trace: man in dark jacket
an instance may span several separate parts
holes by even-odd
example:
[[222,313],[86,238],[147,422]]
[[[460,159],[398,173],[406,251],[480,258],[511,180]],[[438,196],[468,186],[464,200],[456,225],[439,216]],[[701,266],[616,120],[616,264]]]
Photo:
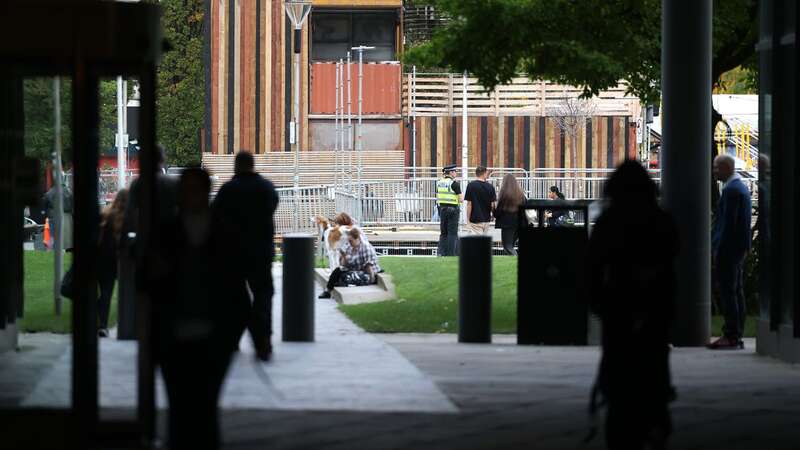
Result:
[[735,161],[730,155],[723,154],[716,157],[714,161],[714,173],[716,178],[724,183],[718,206],[718,212],[712,234],[712,253],[715,263],[720,290],[721,304],[725,320],[722,337],[707,346],[711,349],[744,349],[742,338],[746,315],[745,300],[743,286],[743,263],[751,244],[751,230],[752,210],[750,193],[735,170]]
[[[238,340],[245,326],[249,329],[259,359],[266,361],[270,359],[272,351],[271,340],[271,311],[273,288],[271,273],[271,263],[274,256],[273,240],[274,236],[273,216],[278,204],[278,196],[273,184],[254,171],[254,158],[249,152],[241,151],[235,157],[234,177],[222,186],[213,202],[212,211],[215,231],[220,236],[217,254],[221,259],[223,282],[231,287],[228,291],[234,296],[231,308],[231,345],[238,347]],[[248,288],[252,296],[252,305],[247,294]],[[247,286],[243,291],[241,286]]]

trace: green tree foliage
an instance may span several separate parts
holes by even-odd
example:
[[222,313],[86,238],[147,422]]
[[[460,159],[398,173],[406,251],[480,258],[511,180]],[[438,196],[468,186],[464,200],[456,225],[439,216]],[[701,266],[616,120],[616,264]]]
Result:
[[[163,9],[163,25],[166,37],[173,49],[166,53],[158,70],[157,127],[158,141],[164,145],[167,151],[168,164],[173,165],[197,164],[200,160],[199,134],[203,123],[204,105],[204,84],[202,60],[203,26],[203,0],[163,0],[158,2]],[[25,129],[26,153],[43,161],[50,161],[54,145],[53,108],[53,78],[33,78],[25,81],[24,87]],[[115,79],[103,79],[99,84],[100,151],[113,147],[117,124],[116,83]],[[65,166],[71,159],[71,91],[69,78],[63,78],[61,86],[62,142]],[[129,83],[129,98],[132,92],[132,83]]]
[[[661,0],[427,0],[441,12],[452,18],[448,24],[435,33],[431,41],[408,50],[406,62],[428,67],[445,67],[460,72],[466,70],[476,76],[487,89],[505,83],[521,71],[534,79],[545,79],[583,87],[585,96],[591,96],[624,80],[632,93],[647,102],[657,102],[660,94],[660,56]],[[712,80],[716,83],[722,74],[738,66],[756,67],[755,46],[757,35],[757,0],[714,0]]]
[[[54,106],[53,85],[53,78],[31,78],[24,81],[25,147],[26,155],[43,161],[50,161],[54,148],[54,117],[53,110]],[[60,88],[61,94],[61,139],[65,164],[71,159],[71,117],[70,113],[71,97],[71,92],[69,79],[62,79]]]
[[157,105],[158,109],[157,130],[159,142],[163,144],[167,152],[167,160],[169,165],[186,165],[200,163],[200,131],[203,125],[205,95],[202,53],[203,47],[203,19],[204,13],[202,0],[163,0],[159,2],[163,10],[163,25],[166,39],[173,49],[165,54],[158,71],[158,92]]
[[[54,78],[29,78],[24,81],[25,147],[26,155],[37,158],[44,162],[51,160],[54,149]],[[99,85],[99,100],[100,134],[99,150],[103,150],[114,146],[114,135],[116,131],[116,82],[112,80],[102,80]],[[60,86],[61,100],[61,128],[62,158],[66,168],[71,164],[72,151],[71,132],[71,102],[72,98],[71,89],[71,79],[62,77]]]
[[721,75],[717,85],[714,90],[714,94],[731,94],[736,95],[757,94],[757,72],[743,67],[739,66]]

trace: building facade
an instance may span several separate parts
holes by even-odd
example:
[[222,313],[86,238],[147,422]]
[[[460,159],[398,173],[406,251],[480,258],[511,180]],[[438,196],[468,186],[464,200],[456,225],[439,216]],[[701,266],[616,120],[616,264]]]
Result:
[[[358,57],[350,48],[363,45],[375,48],[364,53],[361,105],[363,115],[362,140],[364,151],[403,151],[406,166],[435,166],[460,162],[462,120],[460,106],[462,83],[459,76],[444,74],[422,74],[420,81],[405,72],[399,60],[404,48],[406,27],[418,34],[419,18],[410,19],[405,27],[403,0],[313,0],[313,9],[303,28],[301,43],[299,146],[301,151],[333,151],[341,140],[336,130],[337,62],[346,62],[350,50],[352,63],[343,67],[342,92],[349,91],[349,109],[355,122],[359,102]],[[210,0],[207,93],[208,97],[203,144],[204,154],[225,155],[244,149],[258,154],[293,150],[288,133],[293,104],[292,27],[279,0]],[[573,164],[578,168],[612,168],[623,159],[636,157],[636,126],[640,110],[638,99],[627,96],[622,88],[600,94],[598,113],[578,136],[565,135],[556,125],[548,106],[558,101],[557,92],[576,96],[576,90],[543,82],[518,81],[504,95],[481,93],[475,79],[468,82],[468,148],[470,165],[506,166],[528,169],[545,168],[571,168]],[[346,92],[340,104],[347,111]],[[346,131],[355,140],[355,126]]]

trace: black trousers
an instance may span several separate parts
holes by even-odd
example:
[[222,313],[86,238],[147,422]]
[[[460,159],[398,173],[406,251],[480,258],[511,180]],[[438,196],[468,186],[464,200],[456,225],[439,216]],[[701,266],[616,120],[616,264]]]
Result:
[[459,221],[459,208],[456,206],[439,206],[440,226],[440,236],[437,249],[437,256],[457,256],[458,225]]
[[218,412],[218,401],[222,386],[231,358],[231,353],[219,350],[219,346],[205,338],[194,342],[180,343],[170,342],[162,355],[161,367],[165,382],[169,405],[169,436],[170,448],[175,450],[186,449],[219,449],[221,442]]
[[724,336],[734,339],[740,339],[743,335],[746,316],[745,297],[743,283],[743,267],[744,257],[718,257],[716,261],[716,266],[722,312],[725,319],[723,327],[723,332]]
[[501,228],[501,239],[505,254],[510,255],[516,256],[517,254],[515,247],[516,242],[518,238],[518,228]]
[[341,268],[342,267],[338,267],[332,271],[326,286],[326,290],[330,292],[334,288],[341,278],[344,272]]
[[116,274],[109,276],[107,275],[98,277],[99,290],[98,305],[98,328],[108,328],[108,323],[110,311],[111,298],[113,294],[114,284],[116,280]]
[[[256,350],[262,349],[272,334],[272,324],[271,320],[272,308],[272,299],[274,290],[271,273],[268,273],[267,277],[253,275],[247,280],[253,295],[253,299],[247,323],[247,327],[255,346]],[[271,271],[271,264],[266,268]]]

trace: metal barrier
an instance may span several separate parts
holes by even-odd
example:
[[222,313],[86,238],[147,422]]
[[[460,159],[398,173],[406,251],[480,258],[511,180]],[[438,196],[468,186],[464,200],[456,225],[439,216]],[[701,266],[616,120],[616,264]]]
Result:
[[[434,225],[439,223],[435,185],[438,177],[429,176],[412,178],[373,179],[363,180],[359,188],[356,184],[324,185],[298,188],[296,195],[293,188],[279,188],[280,203],[275,216],[276,232],[283,233],[294,231],[317,232],[312,217],[320,215],[331,219],[337,212],[345,212],[352,216],[360,225],[370,227],[379,226]],[[569,170],[560,169],[534,170],[534,176],[517,178],[528,199],[546,199],[551,186],[557,186],[567,199],[592,200],[602,198],[604,186],[611,171],[606,169],[582,170],[579,177],[566,176]],[[756,178],[743,178],[750,191],[756,205],[758,188]],[[493,177],[488,180],[499,192],[501,177]],[[575,215],[574,222],[582,223],[585,218]],[[542,176],[545,172],[559,174],[556,176]],[[654,178],[655,183],[660,186],[660,178]],[[659,171],[650,171],[656,176]],[[296,226],[294,217],[298,217]]]
[[313,220],[315,216],[333,217],[337,211],[343,211],[335,206],[334,187],[329,185],[320,186],[301,187],[296,190],[292,188],[278,188],[279,204],[274,216],[275,229],[277,233],[298,232],[311,232],[316,234],[317,230]]

